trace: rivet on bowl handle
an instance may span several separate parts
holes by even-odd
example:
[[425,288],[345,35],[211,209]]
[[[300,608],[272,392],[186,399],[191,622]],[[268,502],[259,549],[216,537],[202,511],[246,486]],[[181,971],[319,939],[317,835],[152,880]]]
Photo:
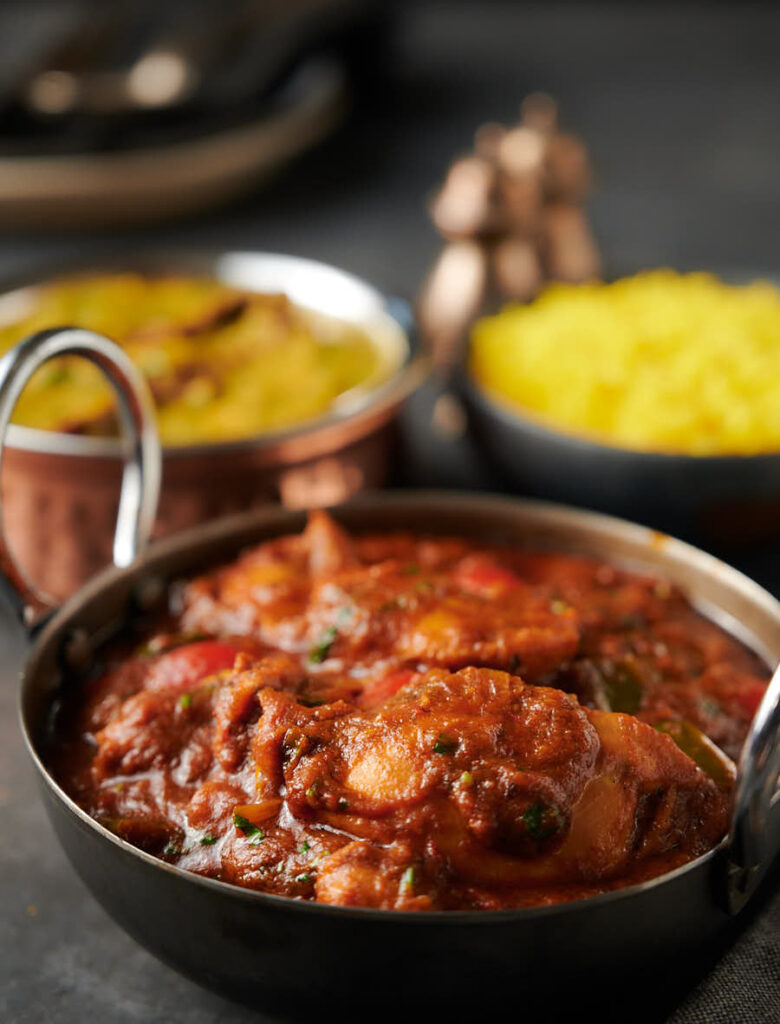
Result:
[[756,714],[741,754],[734,797],[732,824],[727,852],[727,902],[731,913],[737,913],[755,892],[780,845],[780,791],[777,786],[780,773],[780,666],[775,672]]
[[[113,563],[120,568],[130,565],[146,544],[153,528],[159,495],[161,471],[161,452],[156,428],[153,402],[145,379],[121,348],[108,339],[92,331],[74,328],[59,328],[38,332],[16,345],[0,359],[0,473],[8,426],[15,406],[28,381],[38,368],[53,358],[69,355],[86,358],[101,370],[116,393],[124,465],[113,549]],[[28,627],[59,603],[39,588],[12,556],[5,531],[2,498],[0,494],[0,567],[13,600]]]

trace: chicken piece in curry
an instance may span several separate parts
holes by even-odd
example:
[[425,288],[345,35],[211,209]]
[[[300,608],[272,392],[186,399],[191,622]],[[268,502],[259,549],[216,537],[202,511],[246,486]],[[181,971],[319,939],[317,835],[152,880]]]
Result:
[[351,537],[326,514],[317,512],[302,535],[279,537],[244,553],[235,562],[173,587],[167,615],[114,648],[105,666],[63,700],[52,751],[58,777],[80,806],[120,837],[181,868],[258,891],[324,903],[394,910],[500,909],[554,903],[589,896],[657,876],[712,849],[726,832],[736,757],[769,679],[758,657],[694,610],[675,586],[588,558],[457,539],[394,534]]

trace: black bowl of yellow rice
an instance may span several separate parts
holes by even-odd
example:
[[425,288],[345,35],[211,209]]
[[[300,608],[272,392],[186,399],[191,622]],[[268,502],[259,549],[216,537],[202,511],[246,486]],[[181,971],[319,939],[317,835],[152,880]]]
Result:
[[509,307],[478,322],[473,329],[463,389],[473,426],[486,452],[510,484],[521,492],[614,513],[715,547],[774,539],[780,535],[780,289],[770,282],[730,285],[706,273],[682,274],[660,269],[605,284],[553,285],[527,306]]

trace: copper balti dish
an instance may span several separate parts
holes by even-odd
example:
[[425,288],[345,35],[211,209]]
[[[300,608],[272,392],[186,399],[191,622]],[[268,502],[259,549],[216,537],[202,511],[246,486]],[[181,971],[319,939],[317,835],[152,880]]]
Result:
[[[391,462],[395,420],[402,402],[425,376],[427,357],[417,344],[408,307],[400,300],[386,298],[365,281],[328,265],[295,257],[258,253],[227,252],[206,254],[144,256],[67,269],[67,275],[127,269],[156,277],[171,274],[210,277],[229,285],[259,292],[283,293],[300,308],[360,327],[394,366],[389,378],[374,388],[342,395],[331,413],[288,430],[237,441],[170,447],[163,449],[163,486],[154,535],[161,536],[223,514],[278,501],[290,508],[334,504],[385,481]],[[4,482],[8,537],[20,562],[43,590],[63,598],[109,561],[121,466],[121,449],[116,439],[74,435],[11,425],[8,434]],[[0,323],[24,317],[44,279],[40,278],[0,296]]]
[[[229,517],[163,540],[141,554],[156,494],[157,464],[149,407],[142,388],[137,397],[126,396],[121,405],[126,463],[115,551],[116,568],[103,571],[51,617],[30,597],[3,544],[3,562],[20,612],[31,622],[34,645],[21,678],[21,722],[50,819],[68,856],[90,889],[120,925],[163,960],[203,984],[258,1007],[343,997],[346,971],[350,996],[369,994],[397,1010],[411,999],[452,1000],[550,992],[564,965],[568,977],[585,972],[588,983],[646,974],[651,964],[688,956],[743,911],[779,849],[780,833],[777,781],[780,768],[780,673],[776,672],[754,717],[739,764],[728,834],[714,849],[649,881],[571,902],[498,911],[391,911],[305,902],[247,889],[184,871],[129,844],[88,815],[64,792],[51,773],[48,739],[53,710],[67,688],[76,687],[103,647],[138,615],[165,601],[169,583],[236,556],[245,546],[302,529],[304,513],[274,507]],[[773,669],[780,660],[780,604],[751,580],[710,556],[657,532],[598,514],[536,502],[442,493],[388,494],[360,498],[332,512],[347,529],[360,532],[403,530],[465,537],[587,555],[664,578],[683,589],[690,602],[749,646]],[[107,342],[86,332],[68,331],[39,334],[0,361],[0,436],[26,378],[46,358],[67,350],[90,354],[120,389],[135,381]]]

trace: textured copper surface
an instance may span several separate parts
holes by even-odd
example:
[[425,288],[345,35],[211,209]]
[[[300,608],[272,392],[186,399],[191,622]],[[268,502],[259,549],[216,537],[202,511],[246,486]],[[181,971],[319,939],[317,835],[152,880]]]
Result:
[[[366,282],[326,264],[272,253],[191,252],[175,254],[137,254],[96,268],[89,263],[77,269],[89,273],[107,267],[150,274],[178,273],[211,276],[239,287],[271,292],[281,290],[303,308],[362,326],[398,364],[392,376],[361,402],[298,428],[245,441],[163,450],[162,490],[155,535],[162,536],[224,514],[278,502],[292,508],[338,503],[361,491],[381,486],[387,475],[394,423],[402,403],[430,370],[429,351],[416,339],[411,313],[400,300],[388,300]],[[16,429],[7,444],[2,483],[9,541],[21,565],[40,588],[58,599],[68,595],[110,559],[121,472],[119,455],[106,454],[106,439]],[[0,294],[6,316],[14,316],[15,303],[29,301],[41,279],[36,275],[20,290]]]
[[[338,503],[363,490],[380,487],[386,478],[393,435],[393,423],[365,423],[365,435],[354,440],[332,434],[329,445],[314,431],[311,436],[311,456],[285,462],[280,452],[275,461],[268,449],[245,448],[230,453],[215,445],[211,453],[191,455],[163,454],[163,485],[155,535],[162,536],[222,515],[276,502],[295,508]],[[2,481],[9,539],[17,558],[40,587],[60,599],[70,594],[110,560],[121,473],[120,459],[89,456],[58,455],[22,450],[8,446]]]

